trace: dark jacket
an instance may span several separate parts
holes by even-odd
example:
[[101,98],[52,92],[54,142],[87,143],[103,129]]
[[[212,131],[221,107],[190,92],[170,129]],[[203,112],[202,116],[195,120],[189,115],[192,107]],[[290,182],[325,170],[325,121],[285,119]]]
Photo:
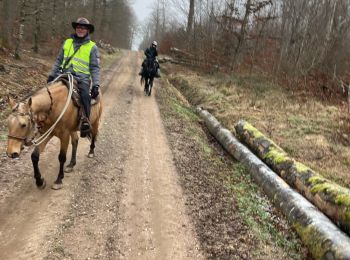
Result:
[[153,47],[150,47],[146,49],[144,53],[146,56],[146,58],[155,59],[158,54],[157,49]]
[[[89,83],[91,78],[92,82],[92,86],[95,86],[100,85],[100,68],[99,64],[100,58],[98,47],[95,45],[92,49],[90,55],[90,62],[89,66],[91,77],[89,75],[81,73],[77,73],[73,71],[72,67],[68,68],[67,71],[71,72],[78,81],[82,81],[86,83]],[[60,68],[62,64],[62,62],[64,58],[63,43],[62,48],[61,48],[50,75],[56,78],[61,72],[60,73]],[[73,46],[75,51],[79,46],[80,46],[90,41],[90,36],[88,35],[84,38],[83,39],[79,38],[74,34],[70,36],[73,40]]]

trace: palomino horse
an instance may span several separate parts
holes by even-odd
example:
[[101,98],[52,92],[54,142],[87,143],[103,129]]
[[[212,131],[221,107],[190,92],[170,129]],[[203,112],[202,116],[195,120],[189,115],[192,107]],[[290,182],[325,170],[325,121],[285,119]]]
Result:
[[[79,116],[78,109],[71,101],[66,103],[69,91],[65,85],[61,82],[56,82],[46,88],[41,89],[26,101],[17,103],[14,99],[9,98],[9,104],[12,110],[12,114],[8,117],[8,127],[9,131],[8,138],[7,155],[12,158],[18,158],[24,144],[30,144],[34,136],[35,131],[42,134],[47,132],[54,123],[57,122],[52,131],[41,143],[36,146],[31,156],[37,188],[45,188],[46,182],[42,177],[38,166],[40,155],[51,138],[56,135],[60,140],[60,152],[58,157],[60,165],[58,176],[52,187],[54,189],[61,189],[63,184],[62,179],[64,178],[64,167],[70,136],[72,145],[72,155],[71,160],[65,171],[71,172],[76,163],[76,155],[78,143]],[[102,111],[102,99],[100,95],[100,101],[92,106],[90,119],[91,125],[91,142],[89,154],[90,158],[94,156],[95,143]],[[57,120],[67,104],[67,109],[58,122]]]
[[143,74],[141,78],[141,85],[145,84],[144,89],[145,95],[146,95],[150,96],[152,91],[153,84],[154,78],[156,74],[157,69],[155,60],[153,59],[148,58],[146,61],[146,66],[144,70]]

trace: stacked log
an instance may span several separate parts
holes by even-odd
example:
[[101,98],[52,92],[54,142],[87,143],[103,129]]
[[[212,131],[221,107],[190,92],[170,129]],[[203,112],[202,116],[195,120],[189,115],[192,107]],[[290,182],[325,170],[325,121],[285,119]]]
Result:
[[179,63],[172,58],[167,56],[162,56],[158,58],[158,62],[161,63],[170,63],[177,64]]
[[102,49],[106,50],[108,54],[113,54],[117,52],[117,49],[112,46],[111,44],[103,42],[101,39],[99,42],[98,40],[97,46]]
[[344,231],[350,235],[350,190],[335,183],[325,178],[310,168],[288,156],[288,154],[271,140],[265,136],[257,129],[247,122],[241,120],[235,127],[238,137],[269,166],[291,186],[297,190],[331,219]]
[[303,241],[308,247],[315,259],[350,259],[350,241],[349,237],[335,226],[331,221],[306,199],[293,189],[245,146],[236,139],[228,129],[223,128],[216,118],[207,111],[198,108],[197,110],[207,126],[212,135],[216,138],[231,155],[247,167],[255,182],[265,191],[267,195],[279,209],[283,212],[294,227]]

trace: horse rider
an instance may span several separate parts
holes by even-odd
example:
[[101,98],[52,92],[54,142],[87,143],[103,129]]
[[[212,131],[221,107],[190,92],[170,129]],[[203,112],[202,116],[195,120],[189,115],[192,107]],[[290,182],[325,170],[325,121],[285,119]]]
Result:
[[158,62],[156,58],[158,56],[157,47],[157,42],[155,41],[153,41],[150,47],[145,50],[144,53],[146,57],[147,58],[143,61],[141,71],[140,69],[139,75],[143,75],[146,65],[146,61],[147,59],[154,60],[156,64],[156,68],[157,68],[155,77],[160,78],[160,67]]
[[[81,121],[80,131],[82,137],[85,137],[91,128],[89,119],[91,107],[91,99],[96,99],[99,94],[100,80],[100,57],[98,49],[95,42],[91,41],[90,36],[94,31],[94,25],[89,23],[88,19],[82,17],[71,23],[75,31],[64,43],[53,66],[53,68],[47,80],[48,83],[54,80],[58,75],[70,72],[77,81],[80,94],[80,97],[84,112]],[[91,92],[90,91],[90,85],[92,85]]]

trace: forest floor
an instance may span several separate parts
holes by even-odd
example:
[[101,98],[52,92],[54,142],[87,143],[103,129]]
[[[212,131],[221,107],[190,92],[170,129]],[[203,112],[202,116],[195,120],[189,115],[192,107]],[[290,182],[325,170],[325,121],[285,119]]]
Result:
[[169,72],[168,78],[171,83],[179,89],[194,106],[199,105],[208,110],[231,131],[235,132],[234,126],[241,119],[248,121],[286,151],[292,157],[305,164],[325,177],[336,182],[341,185],[350,188],[350,114],[347,110],[347,103],[341,100],[329,102],[326,97],[322,99],[318,94],[313,96],[299,88],[286,88],[272,83],[263,77],[255,75],[248,75],[206,74],[195,69],[189,69],[177,65],[165,64],[164,69]]
[[[210,135],[185,98],[165,78],[155,82],[154,92],[151,97],[145,97],[137,75],[141,61],[141,53],[123,51],[115,56],[106,56],[104,65],[103,78],[104,111],[96,151],[95,159],[86,158],[89,144],[87,140],[80,140],[78,152],[78,163],[74,172],[66,175],[63,190],[56,191],[49,189],[39,190],[35,187],[30,158],[31,148],[26,148],[19,159],[13,160],[6,157],[6,116],[10,113],[5,101],[5,94],[12,93],[22,98],[45,85],[46,77],[53,60],[29,55],[21,61],[15,61],[10,57],[0,57],[0,63],[5,65],[5,73],[0,74],[1,94],[1,116],[0,201],[0,259],[251,259],[306,259],[310,257],[289,225],[251,180],[247,171],[242,165],[232,160]],[[40,160],[40,166],[49,186],[58,174],[58,140],[52,139]]]

